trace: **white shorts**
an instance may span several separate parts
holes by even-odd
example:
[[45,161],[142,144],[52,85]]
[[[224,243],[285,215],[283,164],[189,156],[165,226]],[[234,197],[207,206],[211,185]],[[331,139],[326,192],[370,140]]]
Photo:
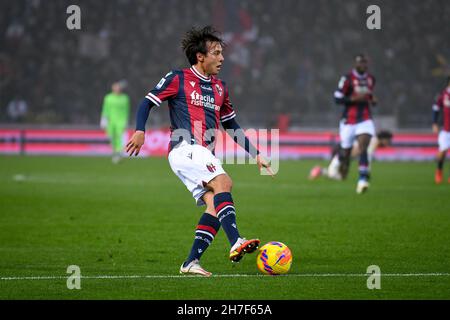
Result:
[[184,141],[172,149],[168,156],[168,159],[172,170],[181,180],[192,194],[198,206],[201,206],[205,204],[202,197],[208,190],[204,186],[217,176],[225,173],[222,167],[221,161],[217,158],[206,148],[197,144],[191,145]]
[[450,149],[450,133],[449,131],[441,130],[439,134],[438,139],[439,151],[442,152],[447,150]]
[[348,149],[352,147],[356,136],[363,134],[368,134],[372,136],[372,137],[376,135],[374,123],[372,120],[366,120],[356,124],[345,124],[341,120],[339,130],[341,144],[341,148]]

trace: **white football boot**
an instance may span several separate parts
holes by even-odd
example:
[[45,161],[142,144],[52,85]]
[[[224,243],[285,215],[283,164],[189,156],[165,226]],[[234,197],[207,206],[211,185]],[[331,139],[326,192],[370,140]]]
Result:
[[114,153],[114,155],[112,157],[112,163],[115,164],[119,164],[121,161],[121,157],[120,153]]
[[358,194],[362,194],[368,190],[369,186],[369,182],[367,180],[361,179],[360,179],[357,184],[356,193]]
[[248,240],[244,238],[238,238],[238,239],[232,247],[230,251],[230,253],[229,257],[232,262],[239,262],[246,253],[251,253],[258,249],[260,243],[260,239],[254,239]]
[[184,263],[181,265],[180,270],[180,274],[187,274],[198,275],[208,277],[212,275],[212,273],[207,271],[200,266],[199,261],[200,260],[196,259],[192,261],[185,267],[183,267]]

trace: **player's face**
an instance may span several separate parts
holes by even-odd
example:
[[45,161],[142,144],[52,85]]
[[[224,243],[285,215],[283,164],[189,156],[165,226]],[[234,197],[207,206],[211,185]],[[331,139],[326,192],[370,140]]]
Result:
[[366,59],[362,58],[355,60],[355,69],[356,69],[358,73],[362,74],[366,72],[368,68],[368,64]]
[[206,55],[205,57],[204,55],[203,67],[205,72],[210,75],[217,75],[220,71],[222,64],[224,60],[223,53],[223,49],[220,43],[214,42],[208,42],[207,45],[208,51]]
[[384,139],[379,139],[379,147],[387,147],[391,145],[391,140],[386,138],[382,138]]
[[120,93],[121,93],[121,87],[119,83],[114,83],[112,86],[112,91],[117,94]]

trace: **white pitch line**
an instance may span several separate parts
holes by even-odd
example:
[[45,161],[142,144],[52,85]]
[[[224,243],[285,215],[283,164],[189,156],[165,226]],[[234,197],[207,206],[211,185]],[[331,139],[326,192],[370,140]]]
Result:
[[[175,278],[173,279],[184,278],[204,278],[196,275],[98,275],[96,276],[80,276],[81,279],[168,279]],[[367,277],[373,275],[380,275],[378,274],[360,274],[338,273],[328,273],[318,274],[310,273],[308,274],[295,274],[281,275],[276,277],[304,277],[308,278],[321,277]],[[381,273],[381,277],[446,277],[450,276],[450,273]],[[0,277],[0,280],[4,281],[19,280],[67,280],[69,276],[26,276],[22,277],[18,276],[14,276],[10,277]],[[264,275],[254,274],[218,274],[210,276],[213,278],[226,278],[245,277],[249,278],[256,277],[265,277]]]

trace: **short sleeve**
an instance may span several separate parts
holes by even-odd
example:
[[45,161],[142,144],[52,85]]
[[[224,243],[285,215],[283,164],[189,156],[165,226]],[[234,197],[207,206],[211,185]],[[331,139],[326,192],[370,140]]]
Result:
[[179,88],[179,77],[176,72],[172,71],[168,73],[163,77],[155,87],[147,94],[145,98],[149,100],[159,107],[163,100],[164,101],[174,97],[178,94]]
[[350,80],[348,76],[342,76],[338,84],[338,87],[334,94],[335,98],[340,99],[344,97],[349,95],[351,92],[351,85]]

